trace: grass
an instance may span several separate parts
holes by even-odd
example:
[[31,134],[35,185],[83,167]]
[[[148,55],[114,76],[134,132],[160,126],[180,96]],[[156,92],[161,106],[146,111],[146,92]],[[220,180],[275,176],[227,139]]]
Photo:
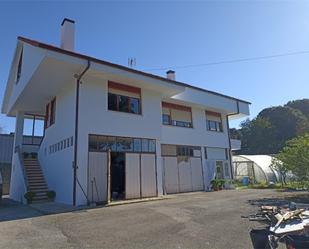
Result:
[[292,181],[287,183],[287,184],[282,186],[282,184],[280,183],[273,184],[269,184],[265,182],[258,183],[252,184],[245,186],[239,181],[236,181],[233,183],[237,190],[238,189],[272,189],[287,190],[285,189],[294,190],[298,190],[303,189],[301,190],[308,189],[309,187],[309,182]]

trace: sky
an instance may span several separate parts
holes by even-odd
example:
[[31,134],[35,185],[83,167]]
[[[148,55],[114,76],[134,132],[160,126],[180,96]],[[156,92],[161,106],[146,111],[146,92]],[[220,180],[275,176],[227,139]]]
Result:
[[[129,57],[136,58],[136,69],[164,76],[167,69],[174,69],[176,73],[176,80],[252,102],[249,119],[254,118],[263,108],[285,104],[290,100],[309,98],[309,1],[171,1],[167,2],[159,1],[61,1],[0,1],[0,100],[1,104],[18,36],[22,36],[58,46],[60,42],[60,25],[64,17],[76,20],[75,51],[126,66]],[[298,52],[306,50],[307,53],[263,59],[203,66],[202,64]],[[6,134],[15,130],[15,120],[0,114],[0,126]],[[231,127],[238,127],[242,119],[231,122]],[[27,125],[24,133],[29,134],[31,125]],[[189,67],[187,65],[201,65]]]

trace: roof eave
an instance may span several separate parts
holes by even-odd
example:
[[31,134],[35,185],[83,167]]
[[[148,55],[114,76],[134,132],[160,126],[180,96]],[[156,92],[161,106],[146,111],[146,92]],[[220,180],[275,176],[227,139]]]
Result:
[[23,37],[19,36],[18,40],[29,44],[38,47],[50,50],[69,55],[94,62],[105,65],[128,71],[134,73],[143,75],[149,77],[167,82],[173,84],[179,85],[183,87],[187,87],[195,89],[200,91],[207,92],[212,94],[242,102],[247,104],[251,104],[251,103],[245,100],[240,99],[223,94],[208,90],[194,86],[181,82],[168,79],[163,77],[148,73],[138,70],[130,68],[117,64],[102,60],[93,57],[63,49],[58,47],[43,43]]

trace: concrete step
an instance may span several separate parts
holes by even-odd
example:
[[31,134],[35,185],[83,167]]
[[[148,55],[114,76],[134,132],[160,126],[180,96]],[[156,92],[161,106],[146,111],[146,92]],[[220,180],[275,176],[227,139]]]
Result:
[[48,188],[44,186],[35,187],[33,186],[28,186],[28,190],[32,192],[38,193],[39,192],[47,192],[48,190]]
[[42,187],[46,187],[48,186],[44,183],[46,182],[29,182],[28,185],[30,187],[36,187],[40,186]]

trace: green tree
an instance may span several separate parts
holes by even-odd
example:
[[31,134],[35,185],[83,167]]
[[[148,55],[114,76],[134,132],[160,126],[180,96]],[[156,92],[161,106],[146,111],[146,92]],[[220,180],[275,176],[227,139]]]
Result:
[[271,167],[279,173],[280,181],[283,188],[283,185],[286,185],[286,180],[287,174],[289,170],[286,166],[286,165],[281,162],[277,157],[274,157],[272,158]]
[[285,147],[280,152],[276,157],[276,158],[282,162],[282,167],[284,167],[288,170],[289,170],[301,181],[308,181],[309,179],[309,133],[306,134],[292,139],[287,142]]
[[267,118],[258,117],[250,121],[249,119],[241,123],[241,135],[242,147],[240,153],[243,154],[267,154],[273,150],[274,145],[272,141],[272,137],[275,132],[274,128]]
[[309,132],[309,99],[305,99],[301,100],[289,101],[286,105],[266,108],[261,111],[256,118],[250,121],[249,118],[241,124],[241,129],[231,131],[231,135],[236,135],[242,140],[242,149],[236,153],[241,154],[277,154],[285,145],[286,141]]
[[309,99],[303,99],[299,100],[290,101],[285,105],[290,107],[292,107],[290,108],[296,109],[302,112],[304,116],[305,115],[309,120]]

